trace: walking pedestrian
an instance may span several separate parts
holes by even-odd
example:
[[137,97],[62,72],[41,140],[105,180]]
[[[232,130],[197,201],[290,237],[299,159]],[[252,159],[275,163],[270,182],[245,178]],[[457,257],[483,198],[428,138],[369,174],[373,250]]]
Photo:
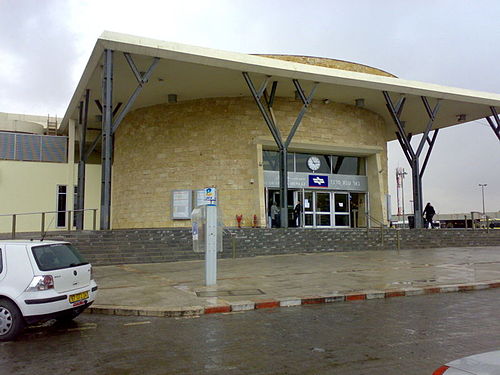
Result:
[[272,226],[273,227],[277,228],[280,227],[280,209],[277,207],[276,202],[273,202],[272,206],[271,207]]
[[426,228],[429,228],[429,224],[431,229],[434,227],[433,220],[435,213],[434,207],[432,206],[430,202],[428,202],[423,212],[425,220],[426,225],[425,223]]
[[296,227],[300,227],[301,225],[301,221],[302,205],[300,200],[299,199],[295,207],[294,208],[294,219]]

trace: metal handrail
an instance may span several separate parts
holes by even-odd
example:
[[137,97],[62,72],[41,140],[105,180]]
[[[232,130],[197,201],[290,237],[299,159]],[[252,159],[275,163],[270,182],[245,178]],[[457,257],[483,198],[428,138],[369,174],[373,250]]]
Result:
[[[67,217],[67,222],[66,229],[71,232],[72,222],[71,218],[73,213],[79,212],[83,220],[83,216],[85,211],[93,211],[93,230],[96,230],[97,216],[97,209],[93,208],[90,209],[82,209],[68,210],[54,211],[32,212],[23,213],[5,214],[0,214],[0,217],[12,217],[12,225],[11,238],[15,240],[16,234],[17,216],[30,215],[41,215],[41,235],[44,236],[46,231],[45,224],[45,218],[46,214],[59,214],[64,213]],[[83,221],[82,222],[83,227]]]
[[[365,212],[365,215],[367,219],[367,226],[365,227],[370,228],[371,226],[371,219],[372,220],[378,224],[379,224],[381,228],[385,228],[386,226],[386,224],[379,220],[373,217],[367,212]],[[369,218],[370,220],[368,220]]]

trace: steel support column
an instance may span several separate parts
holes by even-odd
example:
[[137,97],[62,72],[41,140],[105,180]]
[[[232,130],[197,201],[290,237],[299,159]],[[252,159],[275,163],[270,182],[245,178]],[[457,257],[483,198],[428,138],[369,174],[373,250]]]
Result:
[[110,230],[110,222],[111,186],[112,162],[113,143],[112,130],[112,114],[113,110],[112,106],[113,84],[113,50],[106,49],[104,52],[104,65],[102,93],[102,104],[103,108],[102,115],[102,140],[101,163],[102,172],[101,181],[101,201],[100,230]]
[[[416,150],[413,147],[411,143],[411,134],[407,133],[405,129],[404,122],[400,119],[406,99],[403,95],[395,105],[388,92],[383,91],[387,107],[397,128],[396,135],[399,142],[412,170],[413,202],[415,224],[415,228],[423,228],[423,201],[422,178],[435,142],[438,132],[437,128],[434,132],[432,139],[429,136],[434,122],[440,106],[439,99],[433,109],[431,108],[426,97],[421,97],[422,102],[429,118],[426,128]],[[422,169],[420,167],[419,158],[427,141],[428,148]]]
[[[490,126],[499,140],[500,142],[500,119],[495,107],[491,106],[490,109],[492,113],[493,121],[490,117],[486,117],[486,119],[488,122]],[[496,122],[496,126],[495,124]]]
[[139,72],[130,54],[125,52],[124,55],[138,83],[138,85],[128,100],[123,109],[119,112],[122,103],[118,103],[113,109],[113,51],[106,49],[104,52],[104,69],[103,82],[102,103],[97,100],[95,102],[100,109],[102,114],[102,126],[101,135],[97,137],[86,151],[85,160],[94,149],[100,139],[102,139],[101,166],[102,166],[101,209],[100,226],[101,230],[106,230],[110,229],[111,200],[111,176],[113,153],[113,146],[114,134],[152,74],[160,59],[157,57],[153,58],[153,62],[145,73]]
[[[295,86],[303,105],[285,142],[277,125],[273,110],[273,105],[278,81],[274,81],[272,87],[270,95],[267,94],[267,86],[271,77],[267,75],[259,90],[257,90],[247,72],[243,72],[244,78],[259,110],[274,139],[279,151],[279,170],[280,192],[280,207],[281,227],[288,228],[288,179],[287,160],[288,148],[311,102],[318,83],[315,82],[309,96],[306,96],[298,80],[292,80]],[[264,98],[266,106],[260,100]]]
[[81,103],[81,114],[79,123],[80,127],[79,136],[80,139],[78,171],[77,198],[76,206],[77,210],[75,217],[77,230],[83,230],[84,226],[84,203],[85,191],[86,169],[86,160],[87,162],[85,146],[86,148],[86,135],[88,119],[88,113],[89,97],[90,91],[87,89],[85,93],[85,99]]

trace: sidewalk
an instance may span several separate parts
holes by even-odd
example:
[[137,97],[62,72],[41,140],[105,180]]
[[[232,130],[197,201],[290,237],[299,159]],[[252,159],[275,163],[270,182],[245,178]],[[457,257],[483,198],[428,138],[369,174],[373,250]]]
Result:
[[366,251],[268,256],[218,260],[218,278],[216,287],[204,287],[204,261],[192,261],[169,263],[139,264],[94,267],[94,274],[99,287],[99,295],[88,312],[121,315],[170,316],[190,316],[208,313],[238,311],[272,307],[405,296],[432,293],[456,292],[500,287],[500,247],[475,247],[467,248],[425,249],[397,251]]

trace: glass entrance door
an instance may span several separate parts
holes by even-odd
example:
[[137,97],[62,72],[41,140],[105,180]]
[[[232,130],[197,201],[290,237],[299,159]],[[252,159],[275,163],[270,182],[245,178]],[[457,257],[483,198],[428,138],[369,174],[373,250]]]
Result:
[[314,192],[315,198],[315,218],[316,224],[315,222],[316,227],[329,227],[332,225],[331,216],[331,192]]
[[304,191],[304,226],[309,227],[350,227],[350,220],[349,193],[342,193],[319,191]]
[[334,205],[335,227],[350,227],[350,218],[349,197],[349,193],[334,193]]

